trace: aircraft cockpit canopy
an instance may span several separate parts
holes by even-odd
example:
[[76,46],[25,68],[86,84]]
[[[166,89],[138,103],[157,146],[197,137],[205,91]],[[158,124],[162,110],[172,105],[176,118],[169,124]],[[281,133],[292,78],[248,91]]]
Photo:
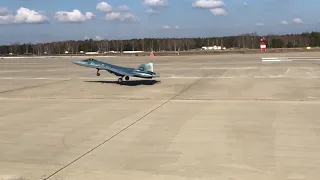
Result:
[[97,60],[90,58],[82,61],[85,62],[89,62],[87,63],[95,62],[99,62]]

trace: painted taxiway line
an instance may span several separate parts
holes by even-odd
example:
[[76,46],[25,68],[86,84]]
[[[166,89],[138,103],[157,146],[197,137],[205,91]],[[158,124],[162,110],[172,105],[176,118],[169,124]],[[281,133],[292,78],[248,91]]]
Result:
[[27,72],[31,70],[1,70],[0,73],[10,73],[23,72]]
[[270,57],[267,58],[261,58],[261,61],[264,62],[276,62],[289,61],[293,61],[285,58]]
[[319,59],[319,57],[302,57],[298,56],[296,57],[286,57],[284,58],[293,59]]
[[292,59],[290,60],[297,61],[320,61],[320,59]]
[[309,57],[310,58],[306,57],[294,57],[296,58],[290,57],[268,57],[264,58],[261,58],[262,61],[267,62],[273,62],[288,61],[320,61],[320,58],[318,57],[319,58]]
[[263,60],[278,60],[278,58],[276,57],[268,57],[264,58],[260,58]]
[[276,59],[272,60],[262,60],[262,62],[278,62],[289,61],[293,61],[291,60],[283,60]]

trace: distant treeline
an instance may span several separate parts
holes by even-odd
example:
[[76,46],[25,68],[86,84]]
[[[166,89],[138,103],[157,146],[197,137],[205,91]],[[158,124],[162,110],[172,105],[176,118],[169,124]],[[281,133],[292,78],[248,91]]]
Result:
[[[119,52],[126,51],[185,51],[198,49],[205,46],[220,46],[228,48],[241,48],[258,49],[260,46],[260,41],[262,37],[255,33],[251,34],[245,34],[237,36],[218,37],[196,38],[148,38],[142,39],[120,40],[81,40],[75,41],[73,40],[57,42],[32,44],[13,44],[0,46],[0,54],[8,54],[12,53],[15,55],[29,54],[42,55],[46,52],[48,54],[64,54],[66,50],[71,54],[77,54],[82,51],[85,52],[98,52],[96,51],[104,52],[115,51]],[[320,46],[320,32],[312,32],[310,33],[278,35],[271,35],[263,36],[267,43],[267,48],[284,48],[303,47],[312,46],[310,47]]]

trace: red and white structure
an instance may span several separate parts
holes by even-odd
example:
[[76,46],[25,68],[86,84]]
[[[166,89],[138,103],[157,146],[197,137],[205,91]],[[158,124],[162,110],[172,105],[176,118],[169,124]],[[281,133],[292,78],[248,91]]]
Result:
[[264,38],[262,38],[260,44],[260,50],[262,51],[266,51],[266,42]]

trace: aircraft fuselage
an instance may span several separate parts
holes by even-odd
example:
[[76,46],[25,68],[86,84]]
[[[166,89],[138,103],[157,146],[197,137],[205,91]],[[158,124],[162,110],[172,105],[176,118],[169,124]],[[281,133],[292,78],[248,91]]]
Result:
[[144,71],[140,69],[119,66],[103,62],[92,59],[90,59],[88,60],[79,61],[73,62],[73,63],[77,65],[86,67],[93,68],[97,69],[97,76],[100,76],[99,71],[100,70],[105,70],[112,74],[113,74],[119,77],[128,77],[125,79],[129,79],[129,76],[143,78],[147,79],[151,79],[157,77],[159,77],[159,75],[154,72],[150,71]]

